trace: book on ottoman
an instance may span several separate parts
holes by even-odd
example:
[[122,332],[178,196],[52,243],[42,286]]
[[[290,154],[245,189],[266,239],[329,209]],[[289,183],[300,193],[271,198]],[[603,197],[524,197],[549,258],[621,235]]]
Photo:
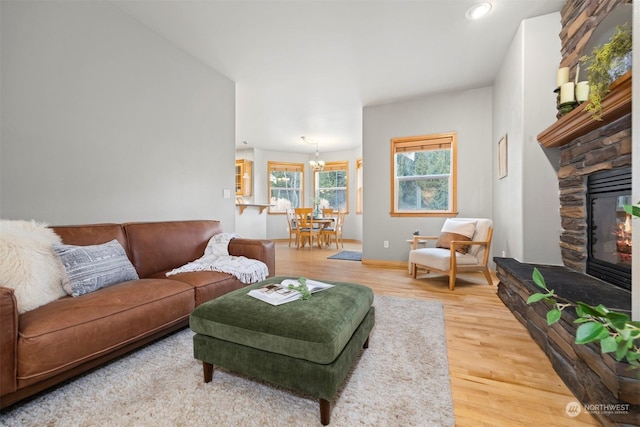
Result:
[[[275,306],[300,299],[303,295],[300,291],[290,288],[289,285],[296,287],[302,283],[296,279],[286,279],[279,283],[274,283],[268,284],[260,288],[249,291],[248,295]],[[310,293],[314,293],[333,287],[334,285],[322,282],[307,279],[305,283]]]

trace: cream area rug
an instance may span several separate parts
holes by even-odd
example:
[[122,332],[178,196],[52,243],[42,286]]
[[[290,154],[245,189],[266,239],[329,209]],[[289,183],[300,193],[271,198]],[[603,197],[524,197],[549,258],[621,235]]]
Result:
[[[201,364],[193,358],[192,331],[185,329],[98,369],[50,392],[2,413],[0,420],[2,426],[257,426],[320,426],[318,400],[221,370],[215,370],[212,383],[204,384]],[[332,404],[330,426],[454,426],[454,421],[446,347],[442,306],[440,302],[384,296],[375,296],[376,323],[370,337],[370,345],[361,354]]]

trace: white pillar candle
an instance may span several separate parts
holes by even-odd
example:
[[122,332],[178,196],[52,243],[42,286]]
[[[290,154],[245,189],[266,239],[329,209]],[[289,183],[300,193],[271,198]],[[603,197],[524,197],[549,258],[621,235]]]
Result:
[[569,102],[575,102],[575,91],[574,86],[576,85],[572,82],[568,82],[561,85],[560,98],[560,103],[563,104]]
[[569,82],[569,67],[563,67],[558,70],[557,75],[557,87],[561,87],[565,83]]
[[583,102],[588,100],[589,96],[589,85],[588,81],[582,81],[577,84],[576,89],[576,98],[578,102]]

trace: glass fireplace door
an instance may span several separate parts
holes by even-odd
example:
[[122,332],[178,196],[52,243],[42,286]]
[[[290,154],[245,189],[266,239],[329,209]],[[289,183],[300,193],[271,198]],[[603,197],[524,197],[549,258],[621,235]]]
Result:
[[587,273],[623,288],[630,289],[631,284],[632,224],[631,218],[624,210],[623,205],[631,203],[631,184],[630,173],[626,174],[608,172],[597,174],[589,178],[588,187],[588,219],[587,224],[588,246]]

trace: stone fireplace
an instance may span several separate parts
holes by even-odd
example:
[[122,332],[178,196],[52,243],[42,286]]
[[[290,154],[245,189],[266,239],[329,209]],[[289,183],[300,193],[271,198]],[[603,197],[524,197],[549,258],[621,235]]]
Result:
[[[630,245],[624,245],[632,230],[626,228],[626,219],[621,204],[630,204],[631,148],[631,71],[611,84],[611,91],[603,100],[602,121],[597,121],[580,106],[562,117],[538,135],[538,140],[544,148],[558,147],[560,154],[558,183],[562,232],[559,241],[563,266],[525,264],[509,258],[495,258],[499,281],[498,296],[526,328],[548,357],[557,373],[580,402],[584,405],[618,405],[623,410],[592,413],[605,425],[640,425],[640,379],[637,371],[631,371],[628,364],[617,362],[612,354],[601,354],[599,345],[575,345],[576,315],[574,308],[566,309],[560,321],[551,326],[547,326],[546,313],[549,308],[545,303],[527,304],[528,296],[539,291],[532,279],[533,268],[540,270],[548,284],[561,298],[575,303],[579,301],[593,305],[602,304],[615,311],[631,313]],[[626,0],[605,0],[597,2],[585,2],[568,0],[561,13],[563,28],[560,34],[563,59],[560,65],[574,70],[594,29],[618,6],[629,6]]]
[[[605,99],[607,108],[602,121],[595,121],[588,113],[578,109],[561,118],[537,137],[543,147],[560,147],[560,166],[558,173],[561,225],[563,229],[559,241],[564,266],[554,266],[525,264],[509,258],[495,258],[499,280],[498,295],[548,356],[555,370],[579,401],[586,405],[626,405],[621,413],[604,413],[594,414],[605,425],[640,425],[640,381],[636,371],[628,371],[628,364],[617,362],[611,354],[601,354],[597,345],[575,345],[576,317],[574,309],[567,309],[561,321],[551,326],[546,323],[547,306],[543,303],[531,305],[526,303],[528,296],[539,291],[532,279],[533,267],[538,268],[544,276],[548,286],[564,299],[573,302],[581,301],[591,305],[603,304],[610,309],[631,314],[630,273],[617,282],[607,270],[612,265],[624,263],[623,248],[617,249],[617,239],[608,225],[594,225],[594,210],[615,225],[624,221],[618,206],[630,192],[630,182],[618,185],[631,175],[631,73],[618,80],[611,98]],[[595,255],[600,257],[605,271],[594,267],[589,257]],[[601,253],[604,247],[609,249],[607,256]]]
[[[593,259],[589,260],[589,254],[593,255],[592,241],[599,235],[601,242],[605,237],[602,229],[596,230],[592,229],[593,219],[589,214],[598,209],[596,193],[588,191],[590,179],[617,171],[623,173],[628,171],[630,180],[631,156],[631,114],[627,114],[622,117],[576,138],[560,148],[561,165],[558,174],[560,196],[560,214],[563,231],[560,237],[561,252],[564,265],[573,270],[585,273],[589,263],[589,273],[606,281],[630,290],[630,263],[624,278],[613,272],[609,274],[607,268],[616,264],[610,257],[595,259],[595,269]],[[618,195],[630,194],[631,182],[627,184],[628,191]],[[622,266],[621,271],[622,276],[625,270]]]
[[[594,120],[589,113],[577,108],[537,136],[543,147],[560,147],[560,166],[558,173],[561,225],[563,229],[559,241],[564,266],[555,266],[524,264],[509,258],[495,258],[499,280],[498,295],[544,351],[558,374],[582,405],[625,405],[619,413],[600,413],[594,414],[605,425],[640,425],[640,381],[636,371],[630,371],[626,363],[616,362],[612,354],[601,354],[597,345],[578,345],[574,343],[577,325],[572,322],[576,317],[575,310],[567,309],[561,321],[551,326],[546,325],[546,312],[549,308],[543,303],[531,305],[526,303],[528,296],[539,290],[531,279],[534,266],[541,271],[550,289],[562,298],[575,303],[579,301],[592,305],[602,304],[612,310],[631,314],[630,274],[627,287],[624,280],[613,285],[610,275],[604,274],[606,281],[599,280],[600,272],[594,275],[588,258],[594,251],[591,245],[596,238],[596,252],[603,246],[617,245],[610,232],[590,229],[596,192],[588,192],[589,182],[596,180],[596,188],[601,185],[600,179],[630,174],[631,162],[631,72],[616,81],[614,89],[604,101],[605,109],[602,122]],[[611,253],[605,260],[605,265],[614,264]],[[613,212],[604,215],[618,217],[617,205]],[[622,192],[614,197],[622,197],[627,193]],[[612,250],[618,257],[620,251]]]

